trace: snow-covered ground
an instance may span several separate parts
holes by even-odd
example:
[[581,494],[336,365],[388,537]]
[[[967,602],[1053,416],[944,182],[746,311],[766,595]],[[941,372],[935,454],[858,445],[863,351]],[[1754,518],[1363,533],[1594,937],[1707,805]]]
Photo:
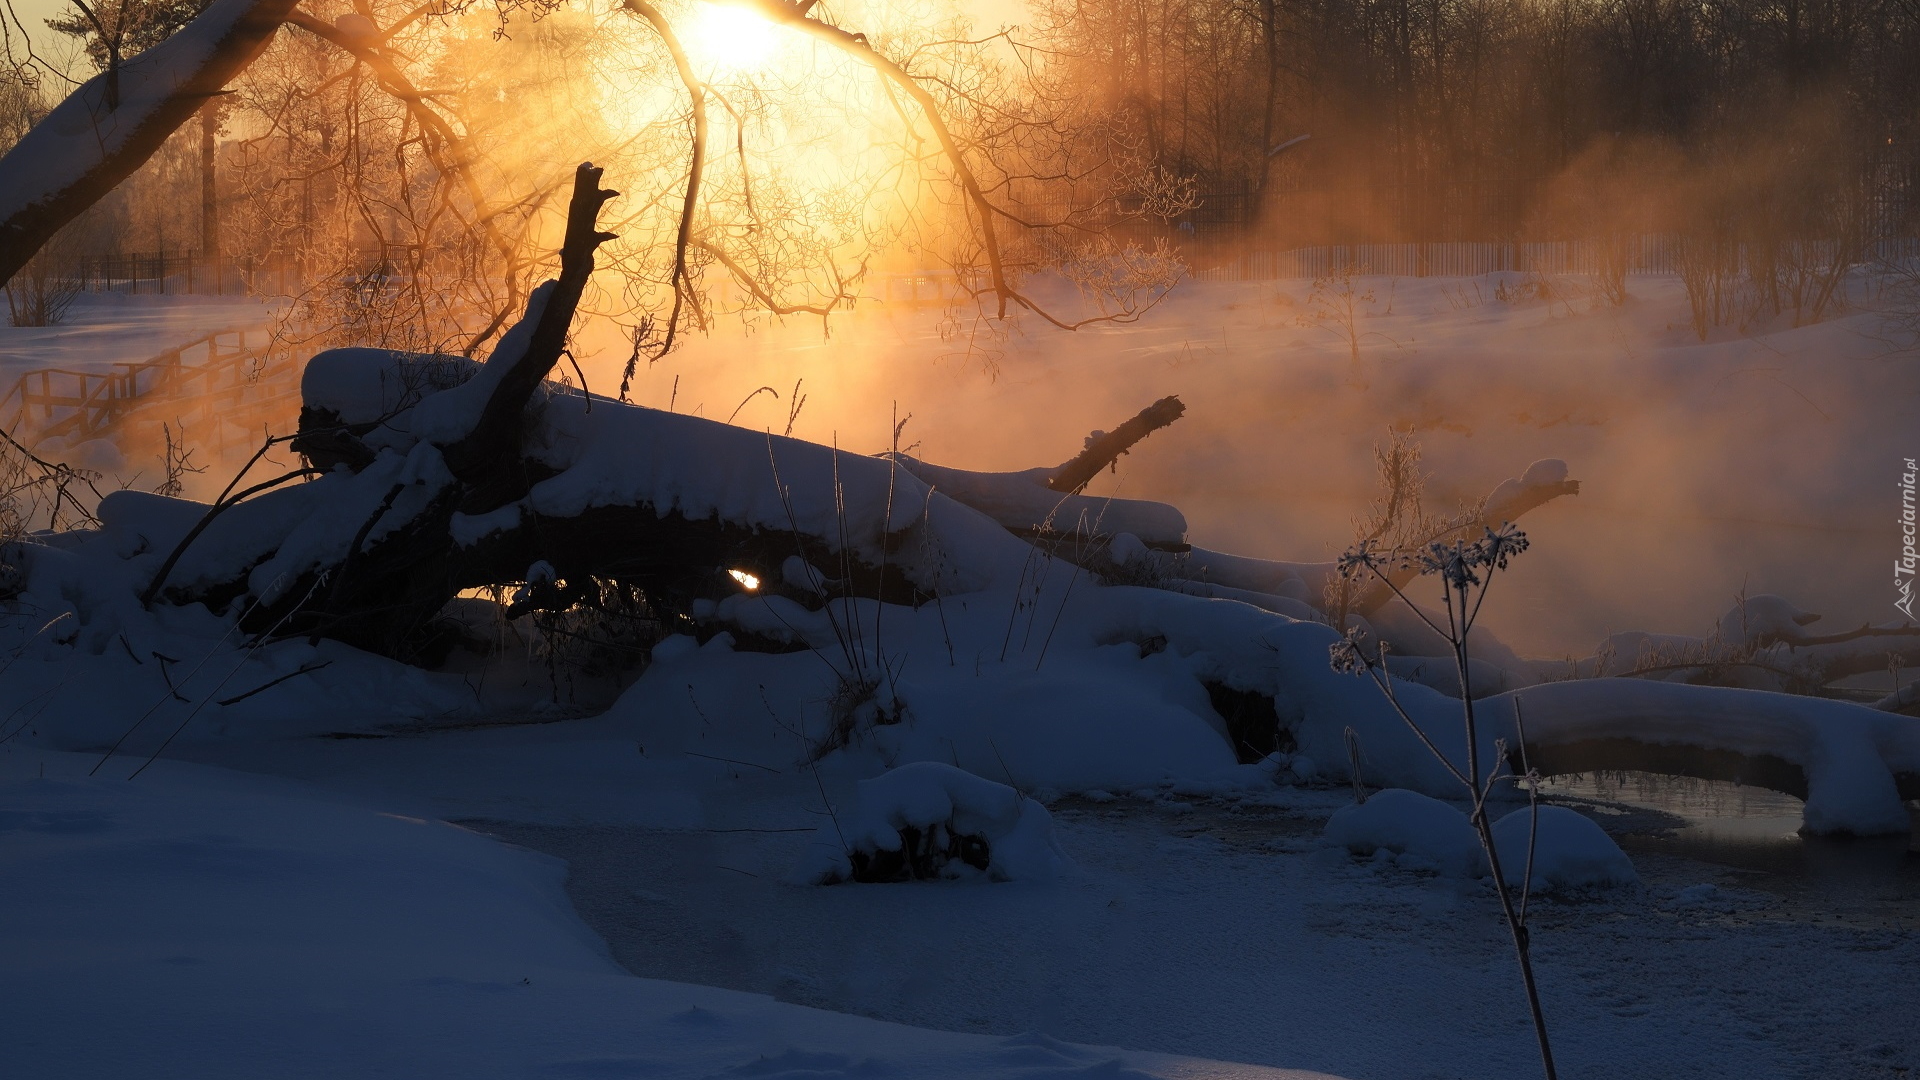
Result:
[[[1055,803],[1055,830],[1074,868],[1054,884],[799,885],[789,880],[828,804],[845,808],[851,778],[832,767],[779,775],[702,760],[653,761],[638,753],[630,724],[605,719],[390,738],[203,745],[128,782],[81,779],[97,758],[14,749],[4,755],[7,992],[10,1057],[36,1076],[256,1075],[275,1062],[289,1075],[689,1076],[714,1075],[1250,1076],[1257,1070],[1061,1046],[1056,1040],[1314,1070],[1352,1078],[1528,1077],[1538,1070],[1504,932],[1485,887],[1351,856],[1318,838],[1327,814],[1352,800],[1349,790],[1281,788],[1227,799],[1156,793]],[[1920,1066],[1909,1020],[1920,1003],[1914,884],[1852,899],[1807,896],[1729,866],[1639,853],[1640,887],[1535,900],[1536,960],[1565,1076],[1899,1077]],[[852,1020],[839,1013],[992,1037],[973,1040]],[[489,843],[479,833],[564,858],[570,866]]]
[[941,1033],[785,1004],[762,996],[627,975],[571,909],[561,888],[565,865],[452,825],[328,800],[325,793],[226,771],[170,765],[134,784],[86,779],[87,762],[63,756],[41,763],[48,775],[18,780],[16,756],[0,789],[0,862],[8,885],[0,899],[8,1075],[39,1077],[808,1077],[1272,1077],[1307,1080],[1316,1074],[1255,1069],[1158,1054],[1068,1045],[1040,1033],[995,1038]]
[[240,297],[169,295],[125,295],[84,293],[78,296],[61,324],[53,327],[19,327],[0,325],[0,389],[7,389],[24,370],[50,367],[81,371],[110,371],[117,363],[140,363],[210,332],[232,329],[254,329],[268,325],[274,311],[261,301]]
[[[1529,1077],[1539,1068],[1503,924],[1468,850],[1449,872],[1386,825],[1358,841],[1327,824],[1349,802],[1343,738],[1358,740],[1370,780],[1439,793],[1447,780],[1368,685],[1327,669],[1328,628],[1235,603],[1096,583],[931,493],[904,513],[963,549],[898,555],[948,568],[951,592],[920,610],[736,595],[696,616],[814,649],[774,654],[675,636],[603,717],[535,706],[532,670],[423,673],[328,642],[242,646],[227,616],[134,600],[192,507],[118,495],[102,532],[34,546],[0,663],[0,1019],[13,1065],[33,1076],[1260,1076],[1260,1065],[1354,1078]],[[1479,495],[1537,458],[1566,458],[1584,489],[1528,516],[1534,546],[1488,603],[1527,654],[1584,653],[1610,629],[1704,631],[1738,590],[1784,593],[1842,626],[1886,617],[1893,470],[1913,435],[1911,366],[1872,337],[1873,316],[1701,345],[1687,335],[1675,282],[1641,281],[1623,313],[1493,299],[1492,281],[1379,282],[1361,370],[1323,330],[1297,323],[1306,283],[1193,288],[1137,329],[1008,342],[996,380],[951,356],[931,313],[861,312],[823,345],[814,326],[699,343],[647,373],[640,400],[721,419],[754,387],[808,380],[796,434],[862,451],[884,450],[896,397],[919,459],[986,470],[1055,463],[1077,450],[1080,435],[1177,391],[1190,415],[1137,448],[1103,490],[1175,502],[1207,547],[1313,560],[1340,548],[1368,492],[1369,446],[1391,421],[1420,427],[1441,494]],[[1777,842],[1894,860],[1884,881],[1835,893],[1665,838],[1674,818],[1581,802],[1633,858],[1569,817],[1554,826],[1619,884],[1535,896],[1536,965],[1565,1076],[1893,1077],[1920,1070],[1917,888],[1905,840]],[[1900,827],[1892,776],[1915,752],[1897,718],[1838,703],[1618,680],[1532,687],[1528,723],[1600,716],[1732,732],[1805,768],[1809,825]],[[646,469],[623,468],[566,397],[545,412],[569,454],[550,499],[598,479],[779,517],[769,486],[695,454],[697,424],[631,412],[604,422],[662,442]],[[279,529],[256,585],[268,592],[366,519],[364,510],[312,513],[316,493],[387,488],[395,456],[290,490],[271,521],[237,510],[178,571],[181,582],[260,553],[243,531]],[[820,885],[822,839],[872,855],[908,828],[990,837],[1008,859],[938,882]],[[1203,682],[1278,697],[1300,742],[1292,755],[1240,765]],[[894,491],[903,474],[844,458],[823,500],[824,450],[783,443],[782,473],[813,515]],[[883,672],[844,749],[822,755],[850,668]],[[1452,751],[1452,700],[1409,684],[1401,700]],[[474,395],[445,390],[413,419],[454,425]],[[760,396],[740,423],[782,429],[788,404]],[[1457,810],[1394,795],[1430,823],[1458,834]],[[418,429],[381,435],[431,465]]]

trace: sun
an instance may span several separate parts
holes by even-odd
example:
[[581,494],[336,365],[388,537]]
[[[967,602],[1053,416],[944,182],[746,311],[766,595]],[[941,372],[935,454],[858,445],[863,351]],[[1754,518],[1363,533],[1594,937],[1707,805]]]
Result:
[[697,5],[692,23],[684,34],[687,50],[696,64],[715,72],[740,72],[761,69],[771,61],[780,43],[780,28],[753,10],[736,4],[704,2]]

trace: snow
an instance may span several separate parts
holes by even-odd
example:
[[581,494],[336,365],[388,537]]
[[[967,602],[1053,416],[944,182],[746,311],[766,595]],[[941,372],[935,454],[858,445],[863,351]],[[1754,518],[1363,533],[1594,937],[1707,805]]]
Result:
[[[0,631],[1,767],[17,829],[0,830],[12,964],[36,1074],[146,1074],[247,1075],[287,1057],[319,1076],[379,1066],[398,1075],[895,1071],[903,1075],[1224,1074],[1234,1067],[1072,1046],[1018,1032],[1384,1077],[1530,1074],[1511,975],[1482,883],[1477,839],[1448,797],[1459,785],[1370,682],[1329,669],[1333,630],[1311,619],[1327,564],[1193,551],[1185,565],[1207,571],[1190,593],[1112,583],[1013,537],[977,505],[1015,492],[1020,515],[1060,501],[1007,463],[961,499],[905,462],[546,388],[530,413],[531,451],[556,472],[515,505],[452,523],[463,543],[526,516],[626,504],[803,535],[901,569],[935,598],[915,608],[832,598],[824,568],[787,558],[772,590],[704,598],[602,717],[556,723],[558,689],[485,671],[425,673],[330,643],[244,641],[237,612],[338,555],[394,491],[370,537],[415,513],[449,481],[437,445],[467,431],[497,367],[341,349],[308,367],[309,398],[372,430],[374,464],[273,492],[216,519],[169,578],[175,585],[246,578],[249,594],[223,610],[138,604],[136,596],[197,516],[193,503],[126,491],[105,500],[100,531],[35,538],[8,550],[24,585]],[[1708,895],[1657,858],[1636,867],[1589,817],[1543,807],[1534,885],[1580,902],[1545,901],[1537,943],[1552,1015],[1568,1017],[1568,1061],[1635,1074],[1815,1075],[1830,1062],[1906,1061],[1904,1026],[1868,1025],[1889,1053],[1812,1031],[1876,988],[1909,1013],[1912,943],[1741,923],[1766,906],[1735,883]],[[1520,706],[1539,745],[1622,737],[1778,758],[1805,771],[1807,832],[1896,833],[1911,827],[1894,776],[1920,774],[1920,729],[1909,719],[1838,701],[1625,679],[1535,682],[1547,673],[1489,634],[1472,645],[1484,768]],[[802,887],[901,844],[906,828],[986,838],[994,883]],[[1395,697],[1450,761],[1468,757],[1453,672],[1410,654],[1396,658]],[[1693,963],[1731,972],[1813,947],[1849,992],[1797,987],[1757,1004],[1717,973],[1707,1003],[1682,977]],[[629,969],[993,1038],[932,1033],[624,974],[573,913],[556,866],[444,821],[568,851],[576,905]],[[1189,524],[1167,500],[1085,498],[1131,518],[1100,518],[1115,562],[1138,571]],[[1269,696],[1294,747],[1236,745],[1212,691]],[[1521,477],[1462,488],[1510,499],[1589,471],[1531,451]],[[1805,611],[1756,592],[1743,631],[1802,641]],[[1367,626],[1397,644],[1420,636],[1412,609],[1389,604]],[[152,1038],[81,1044],[103,1009]],[[1374,796],[1345,805],[1349,731]],[[1520,808],[1497,822],[1503,865],[1533,819]],[[660,905],[678,922],[617,924],[635,902]],[[580,892],[586,870],[622,881],[612,893]],[[1177,424],[1129,456],[1130,469],[1183,430]],[[1420,382],[1438,361],[1408,362],[1394,376]]]
[[1255,1076],[1302,1080],[1325,1074],[1218,1064],[1168,1055],[1083,1047],[1040,1036],[995,1038],[928,1031],[784,1004],[762,996],[630,977],[575,914],[563,890],[564,864],[442,822],[301,797],[272,782],[222,771],[176,767],[142,782],[28,778],[0,785],[0,866],[11,885],[0,898],[0,946],[7,988],[10,1069],[35,1077],[445,1075],[469,1077],[594,1076],[704,1077],[713,1075],[966,1077],[1105,1076],[1188,1078]]
[[1507,881],[1518,884],[1524,877],[1534,891],[1576,890],[1636,884],[1639,879],[1629,858],[1598,824],[1568,807],[1548,805],[1535,809],[1521,808],[1508,813],[1492,824],[1494,844]]
[[[904,1071],[939,1047],[917,1034],[836,1013],[988,1036],[953,1036],[954,1071],[986,1071],[1020,1034],[1389,1080],[1456,1075],[1512,1080],[1538,1075],[1506,934],[1485,885],[1315,854],[1318,832],[1351,791],[1282,789],[1230,799],[1183,799],[1158,786],[1148,797],[1051,807],[1056,837],[1076,871],[1052,884],[797,887],[783,880],[811,841],[827,805],[850,806],[860,773],[834,761],[775,774],[698,759],[660,761],[636,752],[631,722],[610,718],[369,740],[200,743],[191,752],[221,771],[163,759],[132,787],[229,796],[230,835],[257,811],[273,829],[297,836],[280,799],[334,811],[465,821],[472,829],[568,859],[570,900],[629,972],[577,989],[523,970],[485,971],[452,989],[424,980],[389,994],[371,979],[340,992],[295,970],[238,985],[252,995],[229,1024],[216,1007],[180,1019],[184,1032],[233,1047],[309,1048],[327,1068],[348,1073],[354,1055],[403,1075],[540,1075],[595,1058],[647,1059],[668,1076],[682,1047],[670,1017],[695,1005],[721,1015],[695,1077],[791,1050],[865,1057]],[[1644,888],[1533,898],[1534,958],[1564,1069],[1573,1074],[1825,1077],[1920,1063],[1908,1020],[1920,1000],[1905,973],[1920,957],[1904,901],[1890,899],[1865,916],[1859,900],[1822,897],[1797,904],[1751,874],[1689,860],[1643,856]],[[1178,1073],[1139,1054],[1094,1051],[1079,1060],[1161,1075],[1261,1076],[1253,1069],[1188,1061]],[[231,867],[182,866],[181,883],[258,898],[255,881]],[[6,776],[63,775],[63,757],[18,749],[0,756]],[[190,1073],[207,1053],[169,1071],[181,1048],[170,1040],[138,1062],[145,1075]],[[80,898],[109,922],[140,899],[102,887]],[[142,1021],[170,1003],[149,995],[125,1013]],[[1714,883],[1717,902],[1685,905],[1681,892]],[[83,1055],[72,1075],[120,1075]],[[479,967],[510,947],[479,942]],[[97,1026],[81,1054],[109,1053]]]
[[426,395],[439,390],[451,390],[477,375],[485,366],[465,358],[408,353],[368,348],[337,348],[318,354],[302,372],[302,402],[311,408],[331,410],[347,424],[372,428],[362,439],[375,448],[408,448],[414,437],[412,432],[388,434],[392,420],[410,426],[415,417],[399,415]]
[[[854,803],[835,814],[833,820],[817,832],[797,875],[803,881],[822,884],[851,879],[855,871],[849,856],[903,851],[903,831],[911,829],[930,838],[933,849],[946,850],[949,837],[979,839],[987,843],[988,864],[978,870],[992,881],[1050,882],[1070,864],[1053,838],[1050,815],[1042,805],[1007,786],[982,779],[956,768],[933,761],[906,765],[858,783]],[[939,866],[941,876],[964,877],[974,868],[961,859],[951,859]]]
[[63,323],[50,327],[14,327],[0,324],[0,375],[8,384],[25,370],[48,367],[67,370],[108,372],[117,364],[146,362],[165,351],[220,329],[257,329],[267,325],[275,309],[255,298],[187,296],[134,296],[83,293],[77,296]]
[[1465,815],[1450,804],[1410,790],[1390,788],[1371,794],[1364,803],[1356,803],[1337,810],[1329,820],[1324,833],[1326,840],[1357,855],[1369,856],[1380,850],[1391,853],[1398,865],[1459,877],[1477,877],[1485,872],[1485,857],[1477,834]]
[[1804,811],[1805,827],[1815,833],[1902,834],[1912,828],[1893,773],[1920,773],[1920,727],[1911,719],[1846,702],[1733,689],[1690,686],[1623,679],[1601,679],[1545,684],[1503,696],[1524,700],[1529,737],[1541,746],[1597,738],[1634,738],[1657,744],[1722,747],[1750,755],[1770,755],[1801,766],[1807,774],[1808,790]]
[[[1479,836],[1462,811],[1445,802],[1405,789],[1387,789],[1371,794],[1366,801],[1337,809],[1324,828],[1325,841],[1360,856],[1387,853],[1398,867],[1457,877],[1483,877],[1489,870]],[[1631,861],[1610,836],[1589,818],[1563,806],[1546,805],[1539,808],[1535,833],[1535,811],[1524,807],[1508,812],[1493,823],[1494,842],[1506,881],[1516,886],[1526,877],[1532,839],[1530,888],[1538,892],[1630,885],[1639,881]]]
[[[881,638],[899,673],[877,690],[906,710],[901,723],[862,725],[855,733],[857,752],[901,764],[919,761],[953,763],[973,774],[1030,789],[1077,791],[1095,788],[1126,790],[1175,778],[1225,777],[1241,772],[1207,705],[1204,692],[1177,656],[1141,657],[1132,645],[1109,646],[1053,662],[1054,669],[1032,670],[1039,640],[1002,662],[994,658],[974,645],[1000,647],[1008,611],[974,597],[945,603],[947,625],[967,662],[946,664],[938,611],[889,611]],[[791,628],[821,651],[771,654],[734,651],[724,633],[696,649],[690,640],[655,652],[655,663],[622,697],[610,715],[632,720],[650,757],[698,753],[780,768],[802,760],[826,739],[836,723],[830,705],[853,666],[835,644],[828,617],[777,598],[741,597],[720,605],[748,628]],[[874,605],[836,605],[841,627],[863,625],[872,633]],[[860,670],[884,671],[880,656],[858,653]],[[765,623],[745,616],[767,612]],[[921,658],[900,666],[899,656]]]

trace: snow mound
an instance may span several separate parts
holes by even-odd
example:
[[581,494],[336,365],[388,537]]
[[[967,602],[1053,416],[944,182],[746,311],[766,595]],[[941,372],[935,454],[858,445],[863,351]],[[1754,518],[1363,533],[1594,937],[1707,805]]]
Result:
[[[1365,803],[1346,806],[1334,814],[1323,832],[1327,841],[1360,856],[1388,852],[1402,868],[1434,871],[1451,877],[1483,877],[1488,870],[1478,837],[1464,812],[1449,804],[1407,789],[1387,789],[1371,795]],[[1538,809],[1538,831],[1534,843],[1531,888],[1537,892],[1634,884],[1639,880],[1629,858],[1596,823],[1566,807],[1542,805]],[[1526,874],[1531,811],[1524,807],[1504,815],[1492,827],[1504,876],[1513,884]]]
[[1462,812],[1446,803],[1411,790],[1394,788],[1373,793],[1366,802],[1349,805],[1334,813],[1323,833],[1327,840],[1358,855],[1372,855],[1382,850],[1394,853],[1396,863],[1406,868],[1432,870],[1453,877],[1480,876],[1485,861],[1477,835]]
[[[1536,892],[1629,885],[1639,881],[1630,859],[1599,825],[1574,810],[1559,806],[1538,806],[1538,826],[1534,846],[1530,888]],[[1506,880],[1516,883],[1526,874],[1531,811],[1523,807],[1505,815],[1492,825],[1495,844]]]
[[901,880],[930,877],[956,878],[981,874],[994,881],[1052,881],[1068,862],[1053,837],[1050,815],[1042,805],[1009,787],[937,762],[917,762],[858,783],[855,805],[816,833],[797,876],[808,883],[825,884],[849,880]]

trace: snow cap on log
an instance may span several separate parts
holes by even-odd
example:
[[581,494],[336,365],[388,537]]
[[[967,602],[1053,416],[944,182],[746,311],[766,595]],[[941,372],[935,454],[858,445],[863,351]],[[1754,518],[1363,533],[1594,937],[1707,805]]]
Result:
[[1046,487],[1047,468],[1007,473],[976,472],[931,464],[903,454],[889,455],[905,471],[960,502],[982,512],[1010,530],[1025,534],[1043,531],[1065,535],[1111,535],[1128,532],[1147,545],[1184,547],[1187,528],[1185,516],[1174,506],[1157,502],[1068,494]]

